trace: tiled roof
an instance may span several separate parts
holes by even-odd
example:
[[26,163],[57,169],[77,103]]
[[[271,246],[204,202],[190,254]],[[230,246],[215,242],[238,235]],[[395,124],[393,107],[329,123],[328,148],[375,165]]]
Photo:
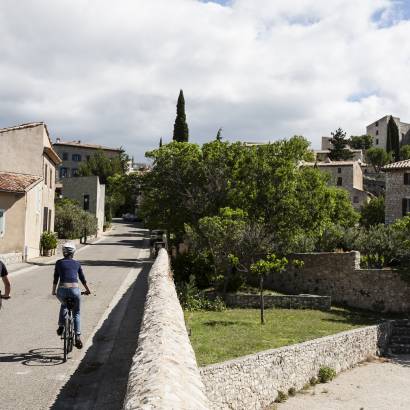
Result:
[[71,146],[83,148],[100,149],[104,150],[117,151],[123,151],[119,148],[114,148],[93,144],[82,143],[78,141],[69,141],[65,142],[63,141],[59,141],[52,144],[55,146]]
[[386,170],[388,170],[405,169],[410,168],[410,160],[402,160],[404,161],[400,161],[386,165],[381,169]]
[[7,172],[0,172],[0,191],[13,192],[24,192],[28,190],[31,186],[42,179],[41,177],[32,175],[11,173]]

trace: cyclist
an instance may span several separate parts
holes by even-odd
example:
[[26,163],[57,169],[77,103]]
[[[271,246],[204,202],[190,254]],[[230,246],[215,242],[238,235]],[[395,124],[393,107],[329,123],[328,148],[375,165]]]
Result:
[[[75,337],[75,346],[80,350],[82,346],[80,324],[80,297],[81,293],[79,287],[78,280],[80,280],[86,290],[85,294],[89,294],[91,293],[87,285],[80,263],[72,258],[76,250],[74,243],[66,242],[68,243],[63,244],[62,249],[64,258],[57,261],[55,267],[52,294],[57,296],[57,297],[61,303],[58,324],[57,335],[61,336],[64,330],[64,321],[66,313],[66,307],[65,302],[66,298],[72,298],[74,301],[73,313]],[[59,284],[57,292],[56,293],[57,284]]]
[[[6,267],[4,263],[0,260],[0,275],[2,279],[5,289],[5,294],[0,296],[3,299],[8,299],[10,298],[10,294],[11,288],[10,282],[8,278],[8,272]],[[0,293],[1,295],[1,291]]]

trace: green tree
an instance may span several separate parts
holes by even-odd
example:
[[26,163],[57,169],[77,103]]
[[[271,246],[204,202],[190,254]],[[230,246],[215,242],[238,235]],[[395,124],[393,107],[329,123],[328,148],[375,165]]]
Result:
[[256,262],[252,264],[250,269],[252,273],[257,275],[259,279],[260,297],[260,312],[261,324],[265,324],[264,315],[264,280],[268,274],[275,273],[279,273],[285,269],[287,265],[288,261],[286,258],[279,258],[274,254],[268,254],[265,259],[261,259]]
[[384,196],[379,197],[371,198],[369,202],[363,205],[360,210],[360,224],[367,228],[373,225],[384,224],[385,220],[385,205]]
[[183,92],[181,89],[180,91],[177,103],[177,114],[174,126],[173,140],[180,142],[188,142],[189,136],[189,131],[188,126],[186,121],[185,106],[185,102]]
[[382,167],[392,161],[392,153],[387,151],[380,147],[372,147],[366,151],[366,161],[372,165],[375,171],[375,172],[379,173],[380,172]]
[[400,160],[406,160],[410,159],[410,145],[402,145],[400,149]]
[[400,145],[399,130],[396,123],[393,118],[391,115],[387,126],[387,136],[386,149],[388,153],[392,152],[395,161],[399,161],[400,159]]
[[330,140],[332,146],[330,150],[329,157],[332,161],[337,161],[348,160],[353,158],[353,154],[347,147],[350,141],[346,137],[346,133],[339,127],[336,131],[331,133],[332,137]]
[[359,149],[366,150],[372,147],[373,145],[373,138],[369,135],[363,135],[359,136],[351,136],[348,143],[349,143],[350,147],[354,149]]

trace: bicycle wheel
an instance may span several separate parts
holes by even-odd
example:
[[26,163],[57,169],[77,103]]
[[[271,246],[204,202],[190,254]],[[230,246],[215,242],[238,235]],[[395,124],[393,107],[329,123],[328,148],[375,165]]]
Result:
[[72,351],[73,350],[74,336],[73,322],[73,318],[70,311],[68,322],[68,336],[69,334],[68,341],[68,350],[67,348],[68,353]]
[[67,360],[68,349],[69,341],[68,327],[69,328],[68,318],[66,318],[65,321],[63,335],[64,335],[63,340],[64,338],[63,353],[63,362],[66,362]]

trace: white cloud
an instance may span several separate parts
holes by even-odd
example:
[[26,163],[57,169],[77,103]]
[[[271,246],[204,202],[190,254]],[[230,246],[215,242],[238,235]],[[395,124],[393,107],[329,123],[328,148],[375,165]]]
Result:
[[140,161],[145,151],[155,146],[161,137],[170,138],[172,134],[176,101],[180,87],[184,90],[191,141],[202,142],[214,137],[218,128],[223,126],[223,136],[233,140],[271,140],[296,134],[306,135],[317,147],[321,136],[341,126],[351,133],[363,133],[366,124],[383,115],[393,113],[410,121],[408,80],[410,22],[405,20],[397,2],[389,0],[233,0],[229,7],[192,0],[123,0],[114,4],[107,0],[39,0],[35,2],[3,0],[0,5],[0,127],[35,120],[46,120],[53,135],[116,146],[122,145]]

